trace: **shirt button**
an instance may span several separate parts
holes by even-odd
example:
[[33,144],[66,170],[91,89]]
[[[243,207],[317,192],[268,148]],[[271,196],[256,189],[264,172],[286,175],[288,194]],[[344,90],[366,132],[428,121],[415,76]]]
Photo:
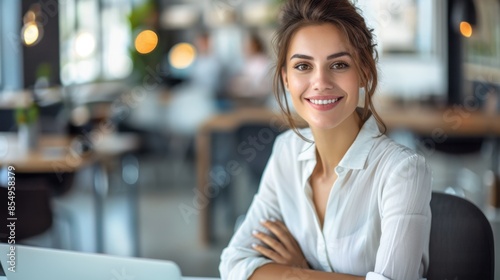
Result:
[[337,168],[337,173],[340,173],[344,171],[344,168],[340,166],[337,166],[336,170]]

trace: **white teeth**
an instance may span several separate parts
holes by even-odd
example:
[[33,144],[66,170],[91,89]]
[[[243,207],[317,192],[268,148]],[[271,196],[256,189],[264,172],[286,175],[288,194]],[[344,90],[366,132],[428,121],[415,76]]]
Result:
[[318,105],[325,105],[337,102],[339,98],[335,99],[325,100],[321,100],[309,99],[311,103]]

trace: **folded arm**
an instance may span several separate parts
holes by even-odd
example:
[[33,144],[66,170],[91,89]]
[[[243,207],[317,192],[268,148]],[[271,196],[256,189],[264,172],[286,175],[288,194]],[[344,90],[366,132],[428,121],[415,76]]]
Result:
[[337,280],[353,280],[366,279],[362,277],[343,274],[317,271],[311,270],[307,262],[299,245],[284,223],[274,219],[271,220],[262,222],[262,225],[272,233],[274,237],[258,231],[254,231],[253,235],[261,241],[265,246],[254,244],[254,249],[269,259],[273,261],[256,269],[250,278],[251,280],[268,279],[315,279],[320,280],[324,279]]
[[365,279],[365,277],[356,276],[336,273],[317,271],[309,269],[299,268],[281,264],[273,263],[268,264],[264,265],[257,269],[255,271],[249,279],[251,280],[284,279],[294,280],[303,279],[328,280],[358,280]]

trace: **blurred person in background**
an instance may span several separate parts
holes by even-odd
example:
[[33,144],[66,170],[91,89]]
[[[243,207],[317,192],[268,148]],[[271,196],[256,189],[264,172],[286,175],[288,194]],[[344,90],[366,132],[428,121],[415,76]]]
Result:
[[172,88],[172,99],[169,104],[168,108],[166,121],[171,131],[178,135],[193,137],[201,124],[217,112],[216,99],[221,87],[221,75],[223,67],[221,62],[217,57],[214,51],[215,46],[211,34],[206,31],[202,31],[194,38],[197,55],[193,65],[189,67],[189,71],[186,82]]
[[251,105],[255,104],[260,105],[265,103],[272,94],[271,66],[271,58],[266,54],[264,45],[262,41],[256,33],[252,32],[246,38],[243,51],[245,56],[242,68],[239,72],[230,79],[227,91],[230,97],[237,103],[241,105]]
[[[221,256],[220,270],[222,279],[238,280],[243,279],[326,279],[415,280],[424,278],[429,264],[431,174],[424,158],[413,151],[396,143],[385,135],[386,128],[373,105],[372,98],[377,86],[377,53],[372,33],[357,9],[349,0],[289,0],[284,3],[281,22],[275,37],[277,57],[274,85],[276,96],[292,130],[279,135],[274,144],[273,150],[262,177],[259,189],[242,223]],[[290,97],[296,112],[310,127],[305,129],[297,128],[286,102]],[[363,106],[357,107],[362,90],[365,94]]]
[[220,79],[221,81],[222,65],[214,51],[214,41],[210,34],[206,30],[198,34],[195,40],[195,44],[197,52],[197,56],[196,59],[191,67],[191,71],[189,75],[189,84],[202,88],[208,91],[211,96],[216,96],[221,88]]

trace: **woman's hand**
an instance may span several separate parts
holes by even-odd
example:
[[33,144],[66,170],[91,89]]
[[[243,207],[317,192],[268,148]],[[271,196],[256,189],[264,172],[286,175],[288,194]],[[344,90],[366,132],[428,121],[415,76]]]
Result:
[[310,268],[306,260],[300,247],[292,235],[287,228],[282,222],[273,219],[261,222],[263,226],[270,230],[276,237],[276,239],[264,233],[254,230],[253,235],[265,244],[269,246],[269,248],[256,244],[252,247],[261,254],[279,264],[308,269]]

